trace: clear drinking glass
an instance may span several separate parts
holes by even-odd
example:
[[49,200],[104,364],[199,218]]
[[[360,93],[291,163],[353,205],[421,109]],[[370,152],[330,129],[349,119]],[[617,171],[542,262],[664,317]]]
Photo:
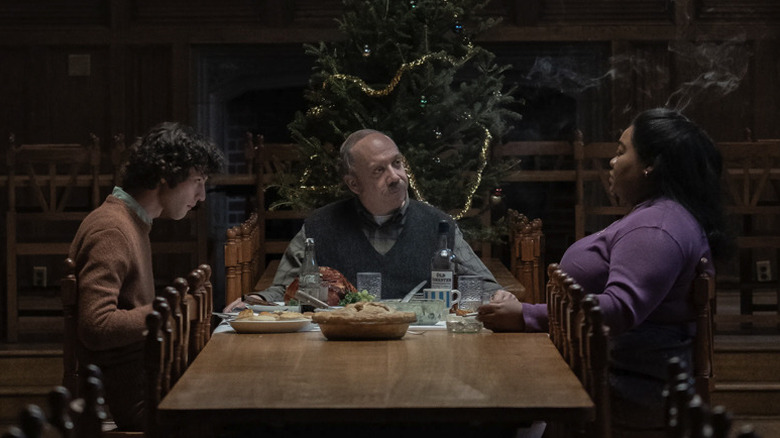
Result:
[[469,312],[476,312],[478,308],[483,302],[483,280],[481,276],[473,275],[462,275],[458,277],[458,289],[461,295],[458,307],[460,309]]

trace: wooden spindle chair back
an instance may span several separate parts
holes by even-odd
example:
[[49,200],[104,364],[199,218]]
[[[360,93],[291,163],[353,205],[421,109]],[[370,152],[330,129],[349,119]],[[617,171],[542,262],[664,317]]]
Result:
[[213,287],[210,281],[211,269],[209,265],[202,263],[199,267],[191,271],[187,277],[188,290],[187,291],[193,303],[193,309],[191,309],[191,320],[188,359],[190,363],[194,360],[209,339],[211,334],[211,317],[213,309]]
[[586,323],[585,357],[588,364],[588,374],[585,378],[588,382],[588,391],[596,407],[596,418],[594,422],[586,424],[586,436],[594,438],[611,438],[611,414],[609,380],[609,329],[604,323],[600,307],[596,305],[589,309],[588,313],[585,317]]
[[62,385],[74,396],[78,396],[79,374],[79,367],[77,351],[79,347],[77,330],[78,326],[78,288],[75,270],[75,262],[70,258],[66,258],[63,264],[64,270],[64,274],[60,282],[61,298],[63,306],[64,325],[63,340],[63,372]]
[[698,392],[698,385],[688,372],[687,365],[680,358],[674,357],[668,361],[667,378],[666,386],[663,393],[665,401],[665,428],[667,437],[672,438],[704,437],[708,436],[715,437],[756,437],[752,424],[745,424],[735,434],[732,430],[733,423],[731,412],[721,405],[711,407]]
[[697,273],[691,285],[691,296],[696,314],[696,334],[694,338],[693,361],[693,368],[696,387],[696,391],[706,404],[710,402],[710,396],[714,383],[713,362],[714,340],[714,331],[715,279],[705,271],[708,261],[705,257],[701,259],[697,267]]
[[542,220],[537,218],[530,220],[524,215],[510,208],[506,215],[506,222],[508,227],[510,248],[510,271],[526,289],[531,292],[527,300],[532,303],[541,303],[546,301],[544,274],[546,269],[544,263],[544,235],[542,229]]
[[264,267],[260,255],[260,232],[258,220],[258,214],[255,210],[249,218],[240,224],[229,228],[226,232],[226,242],[224,247],[225,255],[226,283],[226,303],[232,302],[243,295],[254,291],[253,288],[260,276]]
[[596,438],[611,437],[610,397],[608,377],[609,361],[609,344],[608,340],[609,330],[603,321],[603,317],[595,295],[586,293],[581,286],[563,271],[558,264],[553,263],[548,266],[547,299],[550,337],[554,344],[593,400],[596,407],[595,421],[586,423],[580,431],[571,430],[563,433]]

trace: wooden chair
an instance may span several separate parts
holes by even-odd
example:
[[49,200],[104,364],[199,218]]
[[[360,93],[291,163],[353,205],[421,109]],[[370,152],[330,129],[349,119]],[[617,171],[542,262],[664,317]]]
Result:
[[[179,379],[189,365],[188,356],[190,333],[190,308],[191,304],[187,298],[186,294],[181,294],[177,288],[173,286],[167,286],[160,294],[166,301],[170,310],[168,319],[168,323],[171,327],[172,336],[171,343],[171,353],[169,378],[171,386]],[[187,283],[183,278],[180,277],[174,280],[175,284]]]
[[[163,343],[159,361],[160,370],[155,372],[155,379],[159,379],[160,390],[158,398],[169,391],[203,347],[210,337],[213,290],[210,280],[212,270],[208,264],[201,264],[190,272],[187,279],[179,276],[157,296],[153,304],[154,312],[160,319],[158,331]],[[64,263],[65,274],[61,281],[61,286],[64,314],[65,334],[63,348],[63,385],[74,398],[84,398],[84,382],[91,377],[103,378],[93,367],[84,368],[79,365],[77,357],[78,291],[74,260],[67,258]],[[114,437],[140,435],[127,432],[112,431],[116,426],[103,415],[102,421],[104,430],[111,431]],[[152,339],[147,338],[147,344],[158,341],[156,337]],[[86,369],[87,376],[80,374]],[[148,325],[155,321],[147,321]],[[157,403],[148,405],[155,407]]]
[[575,137],[574,145],[576,165],[576,175],[575,236],[578,240],[586,235],[603,228],[616,219],[626,214],[631,208],[619,205],[618,201],[609,188],[609,172],[611,168],[609,162],[615,155],[617,147],[616,142],[593,143],[585,144],[581,132],[577,131]]
[[66,258],[63,265],[64,269],[64,275],[60,282],[61,298],[63,307],[64,325],[63,348],[63,377],[62,384],[72,395],[78,395],[78,387],[79,377],[77,353],[78,343],[77,341],[78,337],[77,331],[78,323],[78,295],[77,282],[75,270],[75,262],[70,258]]
[[713,376],[714,326],[713,322],[715,303],[715,279],[705,271],[708,262],[706,258],[702,258],[697,268],[697,274],[693,281],[691,288],[691,295],[696,313],[696,335],[694,339],[693,362],[693,369],[695,381],[695,389],[705,403],[710,403],[710,395],[714,386]]
[[[549,332],[553,342],[572,370],[592,398],[596,407],[595,421],[582,425],[581,430],[566,430],[553,432],[564,436],[611,437],[610,395],[608,380],[609,358],[608,340],[609,330],[604,324],[602,315],[595,295],[588,294],[555,263],[548,265],[548,308]],[[563,427],[556,424],[557,429]]]
[[492,150],[492,157],[494,162],[503,162],[511,167],[510,171],[501,181],[506,182],[573,182],[577,179],[574,167],[574,148],[571,141],[513,141],[494,146]]
[[[754,141],[749,138],[743,142],[722,142],[717,144],[723,158],[724,185],[726,190],[726,212],[740,231],[736,239],[738,254],[737,270],[738,284],[721,281],[719,287],[740,290],[740,313],[745,321],[750,322],[755,311],[769,311],[780,314],[780,278],[777,274],[777,262],[780,258],[780,235],[777,231],[778,216],[780,215],[780,140],[766,140]],[[756,289],[775,290],[775,303],[755,303],[753,293]],[[771,263],[774,258],[775,273],[772,278],[759,272],[757,264],[762,258]]]
[[[62,232],[80,221],[101,202],[101,187],[112,182],[101,180],[99,139],[94,134],[86,144],[17,144],[12,133],[7,154],[7,188],[8,210],[6,216],[6,335],[9,342],[17,342],[23,326],[26,333],[47,333],[51,331],[53,317],[42,316],[40,311],[58,307],[55,299],[45,291],[48,286],[46,281],[47,271],[41,271],[37,279],[22,274],[33,261],[45,265],[46,256],[67,255],[72,234]],[[29,230],[37,230],[36,239],[30,239]]]
[[[76,413],[76,437],[129,438],[145,437],[153,438],[162,436],[157,423],[157,407],[164,396],[170,390],[169,377],[165,375],[167,367],[166,363],[170,361],[171,341],[172,337],[166,331],[166,316],[155,310],[146,315],[147,334],[144,349],[144,371],[146,378],[145,399],[145,423],[143,432],[135,432],[106,429],[106,407],[104,403],[102,377],[100,369],[93,365],[88,365],[83,385],[82,396],[71,403],[72,411]],[[155,303],[156,308],[169,312],[167,301],[161,297]]]
[[586,346],[585,357],[588,366],[587,375],[583,380],[588,382],[586,389],[593,400],[596,407],[596,417],[595,421],[586,425],[586,436],[596,438],[609,438],[611,434],[610,394],[608,378],[609,360],[609,348],[608,344],[609,328],[604,324],[600,308],[596,305],[589,309],[588,314],[584,316],[586,330],[583,334]]
[[245,294],[252,292],[255,285],[265,267],[260,260],[260,231],[258,223],[258,212],[253,212],[250,217],[239,225],[229,228],[226,232],[227,240],[224,248],[225,254],[226,294],[226,303],[230,303]]
[[[189,309],[190,317],[190,336],[188,342],[189,348],[187,361],[191,363],[203,348],[211,335],[211,326],[213,306],[213,288],[210,281],[211,273],[211,267],[206,264],[202,264],[197,268],[192,270],[187,277],[186,281],[187,285],[186,291],[193,306]],[[180,285],[180,281],[176,283]]]
[[48,417],[38,405],[29,404],[20,412],[18,424],[11,427],[3,434],[3,438],[42,438],[50,435],[54,431],[62,437],[70,437],[75,436],[75,427],[72,419],[69,405],[71,397],[66,388],[59,386],[50,391],[47,402],[49,413]]
[[[698,392],[695,385],[685,369],[685,365],[680,358],[670,358],[668,365],[668,378],[664,394],[666,410],[665,414],[666,436],[670,438],[709,437],[724,438],[732,435],[732,415],[725,407],[720,405],[710,408],[709,403],[705,401]],[[746,424],[732,436],[741,437],[756,437],[752,425]]]
[[551,263],[548,267],[548,280],[546,290],[546,298],[548,314],[548,332],[551,340],[561,353],[562,351],[559,314],[558,308],[560,307],[560,302],[562,293],[559,282],[552,280],[559,269],[559,265],[555,263]]
[[542,231],[542,220],[537,218],[530,220],[524,215],[512,209],[508,209],[506,219],[509,231],[510,253],[510,270],[515,277],[530,293],[527,301],[534,303],[544,303],[546,299],[544,291],[545,280],[544,249],[544,235]]
[[289,182],[290,175],[294,175],[293,170],[303,162],[299,146],[295,144],[265,143],[263,136],[247,134],[247,150],[252,150],[255,154],[253,162],[257,172],[257,196],[258,200],[257,219],[258,237],[257,258],[261,275],[271,260],[278,258],[283,254],[290,240],[300,228],[303,221],[308,215],[308,211],[296,210],[288,208],[274,208],[274,202],[278,200],[270,188],[276,184]]

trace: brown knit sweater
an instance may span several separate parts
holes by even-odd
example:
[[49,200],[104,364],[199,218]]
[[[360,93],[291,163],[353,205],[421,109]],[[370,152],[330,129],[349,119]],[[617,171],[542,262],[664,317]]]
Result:
[[79,317],[78,328],[81,353],[79,359],[82,363],[94,363],[98,365],[109,365],[139,358],[143,347],[146,315],[152,310],[152,303],[155,295],[149,234],[152,225],[146,223],[120,199],[109,195],[103,204],[88,215],[81,224],[70,247],[70,257],[75,261],[79,295],[78,306]]

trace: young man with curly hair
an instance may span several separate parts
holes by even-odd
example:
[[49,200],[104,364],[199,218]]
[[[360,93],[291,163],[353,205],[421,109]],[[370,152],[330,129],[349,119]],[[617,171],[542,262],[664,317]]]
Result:
[[167,122],[154,127],[138,142],[134,144],[122,169],[121,187],[115,187],[103,204],[88,215],[81,224],[70,247],[69,255],[75,262],[78,281],[78,328],[77,355],[80,366],[96,363],[102,370],[107,404],[118,427],[123,430],[143,430],[144,412],[143,352],[146,315],[151,312],[155,294],[150,236],[152,221],[157,218],[182,219],[197,203],[205,200],[205,185],[209,174],[220,171],[224,158],[216,145],[187,126]]

